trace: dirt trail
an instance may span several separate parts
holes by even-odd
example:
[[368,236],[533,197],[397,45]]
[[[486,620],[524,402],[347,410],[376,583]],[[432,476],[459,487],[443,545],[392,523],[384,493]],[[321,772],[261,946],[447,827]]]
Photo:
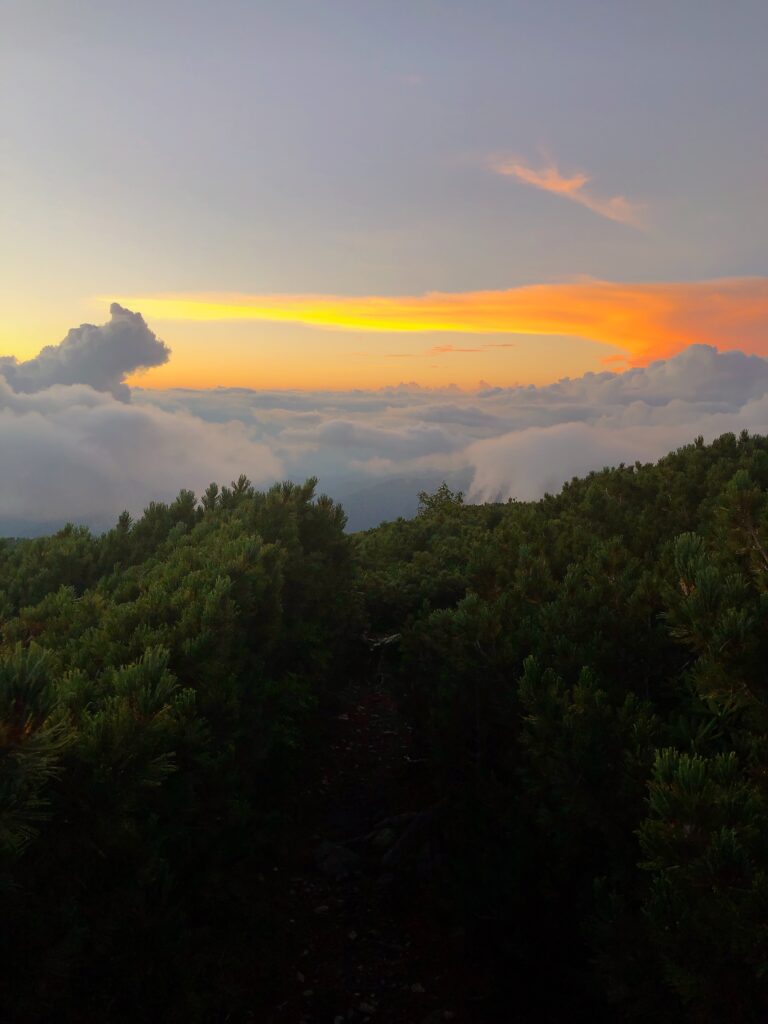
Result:
[[407,833],[425,819],[421,813],[429,803],[429,793],[410,757],[410,734],[384,689],[353,686],[338,710],[330,715],[316,791],[307,794],[304,836],[284,876],[274,881],[286,927],[284,956],[285,974],[277,983],[279,996],[261,1019],[270,1024],[430,1024],[465,1021],[461,988],[463,936],[441,922],[436,893],[429,888],[429,865],[423,863],[424,843],[419,839],[419,855],[411,853]]

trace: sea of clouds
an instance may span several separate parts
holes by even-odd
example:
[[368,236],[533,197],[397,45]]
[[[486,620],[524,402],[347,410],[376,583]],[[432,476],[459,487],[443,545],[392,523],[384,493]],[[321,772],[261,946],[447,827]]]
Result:
[[160,391],[127,387],[124,379],[136,371],[165,363],[171,354],[139,315],[114,304],[107,325],[74,328],[62,343],[25,362],[0,356],[0,534],[38,532],[69,520],[105,527],[125,508],[136,514],[151,500],[169,500],[184,486],[200,493],[210,481],[227,482],[244,471],[256,485],[265,486],[277,479],[319,476],[321,488],[345,503],[353,530],[416,511],[418,490],[433,490],[443,479],[467,492],[468,501],[530,499],[558,489],[567,478],[621,462],[651,461],[700,434],[708,440],[726,431],[768,432],[768,359],[694,344],[672,358],[622,372],[590,373],[542,387],[487,388],[469,393],[456,388],[427,389],[407,384],[370,391],[321,392],[230,389]]

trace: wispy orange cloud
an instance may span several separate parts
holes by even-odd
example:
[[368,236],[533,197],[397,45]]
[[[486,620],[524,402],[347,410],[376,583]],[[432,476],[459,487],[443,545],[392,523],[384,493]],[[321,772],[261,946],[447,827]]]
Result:
[[439,345],[432,348],[426,353],[429,355],[434,355],[454,353],[474,353],[481,352],[483,348],[475,347],[471,348],[467,347],[458,347],[451,344]]
[[640,206],[631,202],[621,195],[606,198],[602,198],[585,189],[591,180],[590,176],[583,172],[576,172],[570,176],[562,175],[553,160],[540,169],[535,169],[516,159],[493,161],[491,166],[496,173],[514,178],[521,182],[581,204],[593,212],[609,219],[636,227],[642,227]]
[[548,335],[577,337],[620,348],[636,363],[669,355],[692,343],[709,343],[720,349],[737,348],[768,356],[768,277],[752,277],[676,283],[618,283],[587,279],[566,283],[530,285],[507,290],[458,293],[435,292],[419,296],[258,295],[193,295],[121,296],[118,300],[153,320],[188,321],[222,321],[243,320],[300,324],[324,328],[397,333],[444,332],[479,334]]

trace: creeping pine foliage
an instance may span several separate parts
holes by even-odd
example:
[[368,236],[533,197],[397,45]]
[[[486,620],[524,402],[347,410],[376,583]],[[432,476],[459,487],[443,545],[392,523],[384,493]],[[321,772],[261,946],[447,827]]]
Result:
[[444,923],[465,935],[485,999],[504,1009],[533,999],[540,1018],[746,1024],[765,1020],[768,986],[768,438],[741,433],[683,447],[653,465],[623,465],[574,480],[540,501],[474,506],[445,486],[421,497],[417,516],[347,536],[343,510],[308,482],[255,491],[246,478],[150,506],[135,521],[126,513],[101,537],[71,526],[48,538],[0,542],[0,954],[0,1003],[11,1020],[247,1020],[257,995],[263,1006],[291,955],[286,926],[263,880],[309,837],[302,834],[302,802],[319,780],[324,725],[351,679],[369,678],[388,688],[413,736],[406,785],[424,799],[429,834],[409,869],[432,891]]
[[55,701],[51,676],[52,659],[41,649],[34,646],[26,649],[18,645],[0,658],[0,863],[5,868],[9,862],[21,855],[27,845],[37,836],[47,808],[46,790],[58,772],[61,755],[67,739],[64,723],[53,716]]
[[267,986],[274,968],[268,935],[275,922],[256,877],[272,861],[305,777],[305,761],[315,709],[358,653],[348,634],[360,635],[351,552],[342,511],[330,499],[314,497],[314,481],[256,492],[244,476],[228,487],[210,487],[202,505],[186,490],[170,506],[154,502],[136,522],[124,513],[113,530],[99,537],[69,526],[53,537],[4,544],[0,549],[0,882],[6,926],[0,935],[0,1002],[17,1020],[75,1019],[164,1019],[177,1006],[187,1019],[210,1020],[224,998],[239,1002],[230,979],[254,972]]
[[638,832],[643,858],[641,866],[652,878],[643,908],[665,978],[684,1004],[693,1007],[705,1003],[711,1019],[753,1018],[764,1000],[768,958],[768,861],[768,844],[765,837],[766,794],[752,783],[733,751],[706,758],[666,748],[658,752],[649,787],[649,812]]
[[699,438],[653,465],[624,465],[573,480],[539,502],[467,507],[443,489],[413,522],[397,521],[355,538],[370,616],[385,630],[403,633],[388,669],[392,685],[421,735],[437,794],[452,806],[443,828],[445,883],[495,968],[495,985],[510,1004],[524,988],[534,993],[543,1019],[562,1019],[575,1011],[593,1019],[684,1020],[704,1024],[763,1020],[768,1001],[767,828],[768,750],[768,556],[768,439],[726,434],[708,446]]

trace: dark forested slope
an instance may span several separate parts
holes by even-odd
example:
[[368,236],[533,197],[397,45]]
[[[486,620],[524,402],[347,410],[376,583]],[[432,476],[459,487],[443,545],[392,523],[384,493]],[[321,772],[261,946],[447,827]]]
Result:
[[465,933],[476,999],[460,1011],[468,1021],[510,1020],[510,1008],[533,998],[542,1021],[582,1015],[609,1020],[759,1021],[768,1005],[768,631],[768,439],[745,434],[689,445],[651,466],[624,466],[575,480],[541,502],[470,506],[446,488],[422,497],[418,516],[347,537],[342,509],[305,484],[255,492],[244,478],[229,488],[210,487],[199,504],[188,491],[99,537],[72,527],[46,538],[0,545],[0,897],[3,903],[0,999],[17,1020],[111,1020],[259,1020],[281,952],[270,937],[276,910],[258,877],[302,828],[302,794],[315,775],[324,712],[351,681],[375,673],[392,694],[411,736],[425,801],[417,840],[397,861],[395,882],[417,872],[437,912]]

